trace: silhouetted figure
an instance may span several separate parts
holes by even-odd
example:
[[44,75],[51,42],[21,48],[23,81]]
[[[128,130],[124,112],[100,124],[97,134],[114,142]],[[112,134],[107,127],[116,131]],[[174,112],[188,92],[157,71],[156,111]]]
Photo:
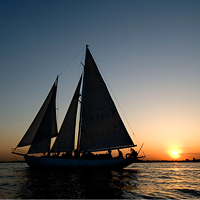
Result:
[[55,156],[59,157],[60,153],[59,149],[57,152],[57,155]]
[[123,156],[122,152],[118,149],[119,156],[117,157],[122,158],[123,158]]
[[84,159],[85,159],[86,152],[82,152],[81,158]]
[[64,158],[71,159],[72,157],[72,152],[70,151],[68,151],[62,154],[63,159]]
[[71,159],[72,157],[72,152],[70,150],[68,153],[67,151],[68,158]]
[[50,157],[50,150],[47,154],[47,157]]
[[109,157],[112,158],[112,152],[110,148],[108,150]]
[[64,153],[60,156],[63,158],[66,158],[66,153]]
[[133,158],[137,158],[138,153],[133,149],[131,149],[132,153],[131,151],[131,155]]
[[80,150],[79,152],[77,148],[74,152],[74,155],[75,159],[80,159]]

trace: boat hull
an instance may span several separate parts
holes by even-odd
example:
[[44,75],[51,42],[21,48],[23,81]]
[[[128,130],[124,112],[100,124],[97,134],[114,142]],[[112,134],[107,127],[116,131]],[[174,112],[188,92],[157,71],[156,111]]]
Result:
[[75,159],[71,159],[44,157],[38,157],[25,155],[24,157],[26,162],[29,166],[34,168],[51,167],[57,168],[60,167],[67,167],[71,168],[72,167],[83,168],[87,168],[91,167],[96,168],[101,168],[118,169],[122,169],[127,166],[133,163],[135,161],[132,159],[117,159],[99,160],[95,160]]

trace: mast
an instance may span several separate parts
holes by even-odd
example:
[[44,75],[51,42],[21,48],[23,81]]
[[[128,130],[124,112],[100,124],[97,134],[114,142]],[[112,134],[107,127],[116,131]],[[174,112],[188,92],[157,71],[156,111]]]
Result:
[[60,129],[57,137],[51,150],[51,152],[63,152],[72,151],[74,150],[75,140],[75,131],[77,114],[77,110],[80,93],[80,89],[82,78],[82,74],[77,85],[77,86],[66,114]]
[[[84,85],[85,81],[85,65],[83,65],[84,69],[83,78],[82,89],[81,100],[80,104],[81,103],[80,115],[79,124],[78,138],[77,145],[77,150],[80,151],[80,141],[81,135],[82,119],[83,106],[84,98],[84,87],[85,83]],[[89,45],[86,45],[86,50],[85,59],[85,63],[86,65],[86,61],[87,53]]]
[[[56,118],[56,102],[55,104],[56,99],[55,97],[54,102],[54,107],[52,109],[52,115],[50,129],[53,134],[54,120],[55,116]],[[48,155],[50,155],[51,145],[51,139],[52,135],[51,137],[52,134],[50,134],[49,137],[48,148],[47,146],[48,150]],[[55,86],[57,89],[58,82],[58,74],[55,82]]]
[[79,128],[78,141],[78,150],[83,151],[98,151],[111,149],[126,148],[135,146],[127,131],[121,118],[118,112],[114,102],[103,79],[91,53],[86,45],[86,51],[83,82],[82,93],[82,100],[81,107]]

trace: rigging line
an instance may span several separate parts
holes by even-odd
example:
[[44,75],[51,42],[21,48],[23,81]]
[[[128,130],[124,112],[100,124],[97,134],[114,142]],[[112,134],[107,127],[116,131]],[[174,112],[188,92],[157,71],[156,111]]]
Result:
[[[116,95],[115,97],[114,93],[111,88],[103,72],[100,67],[100,66],[96,60],[95,58],[95,61],[97,63],[100,70],[109,88],[116,102],[120,109],[120,110],[122,113],[128,125],[131,130],[132,133],[135,137],[138,144],[140,145],[140,144],[137,138],[130,125],[121,107],[118,101],[117,100]],[[94,55],[94,54],[92,54],[94,58],[96,57]],[[91,51],[91,48],[90,49]]]
[[[80,62],[79,69],[79,74],[78,78],[80,78],[80,74],[82,74],[82,76],[84,71],[84,67],[82,63],[82,62]],[[83,53],[81,60],[82,61],[83,61],[84,57],[84,55]]]
[[[80,51],[71,61],[64,69],[57,77],[60,77],[62,74],[70,65],[78,56],[83,50],[85,47],[85,45]],[[60,92],[59,91],[59,86],[57,89],[57,99],[56,104],[57,102],[57,108],[60,108],[59,107],[59,96]],[[59,116],[60,112],[59,114],[59,109],[56,110],[58,110],[57,112],[57,114],[58,112],[57,117],[59,123]],[[60,129],[61,125],[62,124],[58,124],[58,128],[59,126],[58,131]],[[82,58],[83,60],[83,55]],[[80,75],[80,72],[79,73]]]
[[78,56],[83,50],[84,48],[85,50],[85,45],[80,51],[71,61],[64,69],[58,76],[59,78],[62,74],[71,64]]

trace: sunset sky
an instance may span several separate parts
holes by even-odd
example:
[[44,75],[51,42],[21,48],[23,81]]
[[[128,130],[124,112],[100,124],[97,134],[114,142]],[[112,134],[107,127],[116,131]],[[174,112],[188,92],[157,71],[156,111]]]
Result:
[[[85,45],[89,44],[90,49],[108,85],[115,102],[126,126],[133,140],[138,146],[137,151],[144,142],[143,150],[147,160],[168,159],[200,159],[200,0],[194,0],[137,0],[95,0],[76,0],[72,1],[56,0],[28,1],[0,0],[0,72],[1,76],[0,81],[1,92],[0,105],[0,160],[16,160],[10,152],[18,144],[34,118],[47,95],[57,75],[67,68],[59,78],[57,105],[58,109],[58,125],[60,126],[77,84],[82,68],[80,62],[84,62],[85,51]],[[69,64],[76,56],[76,60]]]

